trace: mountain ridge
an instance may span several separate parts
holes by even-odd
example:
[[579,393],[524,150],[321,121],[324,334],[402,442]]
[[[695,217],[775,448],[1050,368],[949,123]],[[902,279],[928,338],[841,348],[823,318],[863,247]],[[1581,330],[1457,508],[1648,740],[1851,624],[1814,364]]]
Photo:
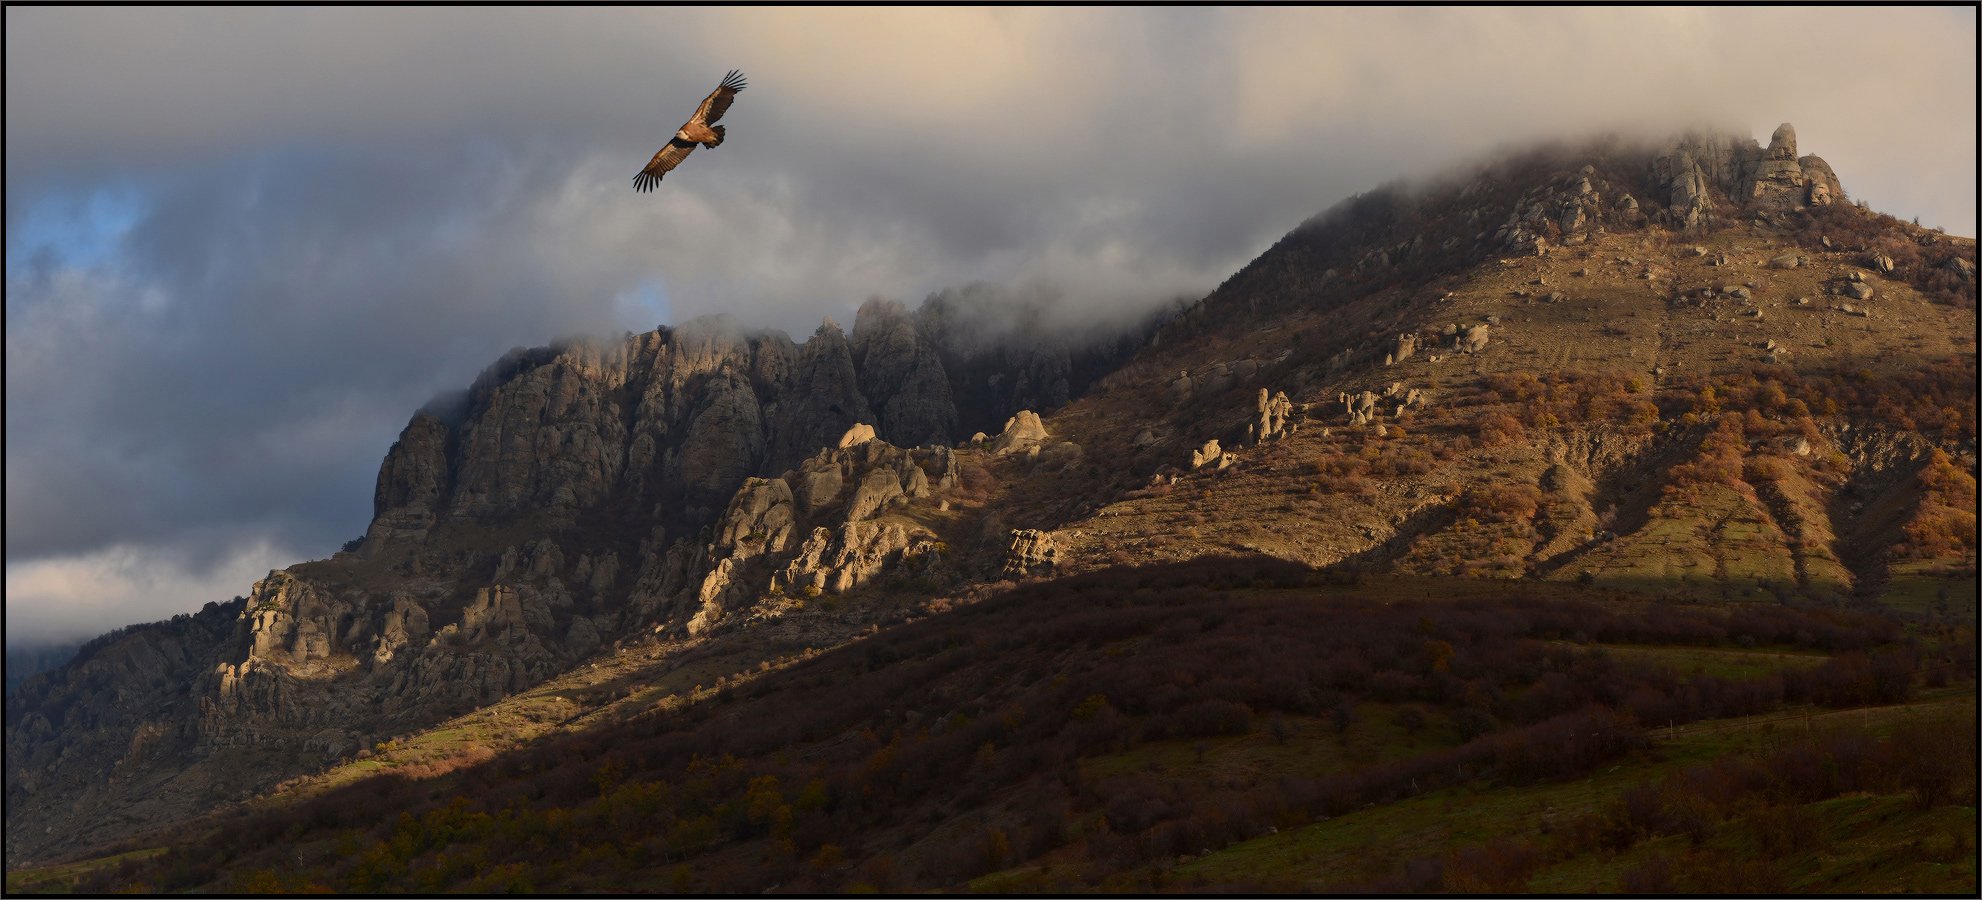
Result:
[[[1834,173],[1784,126],[1769,141],[1693,135],[1654,149],[1611,140],[1521,154],[1422,190],[1381,188],[1304,223],[1189,309],[1080,344],[982,340],[985,296],[941,294],[913,313],[884,300],[862,305],[850,336],[829,320],[805,343],[708,319],[620,339],[512,350],[461,395],[417,412],[381,464],[373,521],[354,552],[272,573],[238,604],[215,604],[178,626],[137,628],[22,690],[8,710],[8,851],[33,856],[125,836],[256,792],[620,653],[716,647],[831,606],[839,641],[1014,577],[1230,555],[1414,575],[1526,577],[1699,598],[1873,603],[1974,584],[1974,535],[1923,555],[1922,523],[1974,493],[1974,347],[1958,338],[1974,311],[1973,243],[1882,220],[1851,205]],[[173,684],[165,697],[100,689],[134,680]],[[99,806],[122,817],[84,821]]]

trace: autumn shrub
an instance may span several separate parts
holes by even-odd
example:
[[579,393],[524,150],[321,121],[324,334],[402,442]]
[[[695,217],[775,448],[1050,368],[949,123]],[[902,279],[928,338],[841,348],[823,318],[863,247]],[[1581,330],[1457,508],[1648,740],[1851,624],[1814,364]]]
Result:
[[1976,553],[1977,527],[1976,523],[1977,485],[1975,476],[1955,465],[1950,457],[1939,448],[1933,448],[1917,476],[1921,493],[1917,509],[1904,527],[1905,540],[1897,550],[1903,558],[1924,559],[1955,557],[1972,559]]
[[1370,474],[1381,477],[1394,478],[1423,475],[1435,469],[1435,461],[1430,453],[1417,447],[1392,445],[1381,449],[1373,446],[1366,453],[1368,457],[1367,470]]
[[1520,482],[1516,483],[1495,483],[1472,486],[1462,493],[1457,503],[1456,512],[1463,519],[1469,518],[1485,523],[1515,523],[1532,521],[1539,508],[1541,496],[1540,488],[1533,483]]
[[1973,441],[1976,435],[1977,372],[1975,354],[1962,354],[1894,372],[1876,375],[1869,367],[1846,358],[1826,369],[1800,370],[1781,365],[1757,365],[1741,371],[1673,378],[1657,400],[1667,418],[1709,420],[1723,412],[1757,410],[1769,420],[1771,433],[1799,433],[1816,444],[1820,436],[1812,417],[1847,416],[1861,423],[1875,423],[1908,430],[1919,430],[1950,443]]
[[1794,475],[1794,466],[1781,456],[1756,456],[1745,461],[1741,476],[1743,480],[1753,485],[1778,484],[1788,480]]
[[1669,472],[1669,479],[1663,490],[1669,495],[1685,495],[1695,493],[1705,486],[1742,486],[1743,454],[1747,447],[1743,418],[1740,414],[1728,413],[1719,416],[1712,430],[1703,437],[1691,461],[1674,466]]
[[1477,436],[1481,445],[1489,448],[1523,441],[1527,435],[1520,421],[1504,412],[1491,412],[1481,418],[1478,427]]

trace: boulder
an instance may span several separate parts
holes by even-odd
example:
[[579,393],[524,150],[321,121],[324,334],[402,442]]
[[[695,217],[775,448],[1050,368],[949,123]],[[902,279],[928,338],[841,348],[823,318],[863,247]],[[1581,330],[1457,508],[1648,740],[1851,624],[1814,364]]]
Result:
[[1213,439],[1207,441],[1201,448],[1193,451],[1190,467],[1195,470],[1209,464],[1216,463],[1223,454],[1219,441]]
[[1004,428],[998,436],[990,441],[989,450],[994,456],[1029,450],[1037,447],[1049,435],[1038,415],[1029,410],[1021,410],[1006,422]]
[[873,426],[863,423],[856,423],[842,435],[837,443],[838,449],[846,449],[860,445],[876,438],[876,432]]
[[1475,324],[1466,328],[1459,338],[1456,348],[1464,352],[1479,352],[1487,346],[1489,341],[1489,326],[1485,324]]
[[1808,155],[1799,159],[1799,165],[1808,183],[1806,201],[1809,206],[1815,207],[1824,206],[1845,199],[1845,193],[1840,182],[1831,167],[1820,157],[1813,155]]
[[897,473],[881,468],[876,468],[869,471],[862,480],[848,506],[847,522],[855,522],[865,520],[903,494],[901,481]]
[[1399,333],[1394,340],[1393,347],[1386,358],[1386,364],[1394,364],[1409,358],[1416,350],[1416,335],[1409,333]]
[[903,496],[914,499],[928,498],[931,494],[931,486],[927,475],[921,467],[905,457],[902,463],[902,490]]

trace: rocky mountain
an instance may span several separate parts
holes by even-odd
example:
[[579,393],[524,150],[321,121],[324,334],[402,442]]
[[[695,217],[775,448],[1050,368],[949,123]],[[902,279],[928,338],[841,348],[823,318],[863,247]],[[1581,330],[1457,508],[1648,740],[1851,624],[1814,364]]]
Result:
[[[1797,155],[1793,128],[1782,126],[1767,149],[1747,140],[1690,136],[1665,149],[1610,142],[1532,152],[1419,191],[1377,191],[1299,229],[1165,330],[1158,346],[1058,416],[1059,429],[1144,473],[1147,483],[1062,526],[1071,560],[1263,553],[1323,567],[1348,562],[1404,572],[1569,579],[1707,596],[1960,596],[1972,540],[1921,540],[1944,508],[1962,506],[1973,488],[1927,489],[1943,466],[1974,473],[1974,245],[1854,207],[1822,159]],[[1268,390],[1301,400],[1294,416],[1269,415]]]
[[[372,524],[352,551],[273,573],[232,604],[211,607],[193,621],[135,628],[97,641],[65,669],[26,679],[8,707],[9,822],[8,843],[26,853],[126,832],[263,790],[277,781],[536,684],[628,635],[673,629],[699,633],[743,601],[727,585],[733,571],[777,563],[783,584],[846,590],[931,544],[929,529],[880,514],[897,504],[925,500],[957,485],[959,466],[949,448],[965,425],[1005,419],[1029,405],[1061,404],[1143,339],[1159,318],[1088,337],[1047,332],[984,287],[938,295],[914,313],[882,299],[862,305],[851,337],[829,319],[804,343],[714,317],[624,338],[512,350],[463,393],[439,399],[414,415],[380,466]],[[774,536],[735,524],[745,516],[783,516]],[[842,442],[851,431],[932,449],[911,454],[883,442]],[[789,480],[782,504],[767,510],[749,506]],[[161,791],[162,780],[195,788]]]
[[353,551],[269,574],[245,599],[92,642],[65,668],[27,680],[7,705],[7,850],[26,858],[53,858],[222,807],[296,776],[350,777],[389,746],[472,713],[540,703],[542,730],[663,700],[602,675],[658,665],[702,686],[769,663],[762,646],[821,648],[948,607],[1005,580],[1221,556],[1414,575],[1537,579],[1691,599],[1881,606],[1917,616],[1974,617],[1975,244],[1863,210],[1786,124],[1764,145],[1746,138],[1692,134],[1655,147],[1615,139],[1539,148],[1413,188],[1380,188],[1302,225],[1177,318],[1068,337],[984,287],[938,294],[913,312],[888,300],[862,305],[850,336],[829,320],[803,343],[715,318],[617,339],[511,351],[465,391],[417,412],[381,464],[372,523]]

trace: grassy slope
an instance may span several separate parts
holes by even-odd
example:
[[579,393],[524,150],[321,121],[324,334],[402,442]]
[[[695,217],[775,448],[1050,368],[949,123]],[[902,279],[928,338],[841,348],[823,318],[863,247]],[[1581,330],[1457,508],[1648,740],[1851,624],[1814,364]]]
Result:
[[[1662,732],[1654,750],[1586,780],[1515,787],[1447,789],[1239,844],[1177,865],[1174,876],[1197,884],[1258,883],[1309,890],[1389,876],[1409,860],[1514,835],[1543,841],[1578,815],[1595,812],[1631,787],[1725,755],[1751,752],[1779,743],[1798,730],[1840,727],[1879,733],[1896,721],[1952,710],[1973,702],[1973,690],[1942,692],[1908,704],[1847,711],[1810,711],[1696,723]],[[1916,892],[1973,891],[1976,881],[1972,854],[1963,868],[1931,852],[1906,852],[1908,842],[1944,842],[1947,825],[1975,826],[1975,807],[1941,807],[1925,812],[1908,808],[1903,795],[1869,795],[1809,804],[1823,814],[1830,845],[1824,854],[1785,860],[1799,890],[1852,893],[1897,890]],[[1587,852],[1553,862],[1533,876],[1523,888],[1552,893],[1614,892],[1623,874],[1671,839],[1645,841],[1624,853]],[[1845,808],[1864,814],[1853,819],[1837,814]]]

